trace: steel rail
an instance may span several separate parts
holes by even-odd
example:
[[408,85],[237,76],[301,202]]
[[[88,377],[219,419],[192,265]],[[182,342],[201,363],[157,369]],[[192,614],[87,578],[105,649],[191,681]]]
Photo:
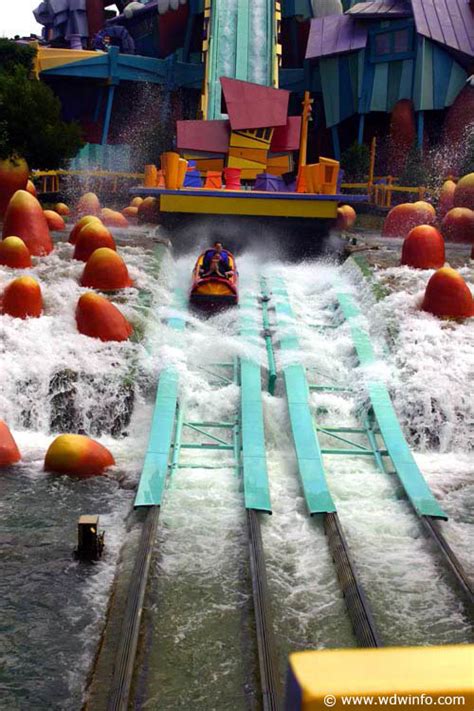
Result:
[[425,529],[429,534],[442,554],[446,562],[457,581],[460,587],[463,591],[470,605],[474,605],[474,594],[473,581],[469,576],[453,550],[447,541],[440,529],[440,520],[427,516],[420,517]]
[[[146,511],[135,562],[130,582],[118,646],[116,652],[109,697],[107,707],[108,711],[126,711],[128,707],[138,645],[144,603],[157,529],[163,491],[170,468],[170,458],[177,431],[181,425],[180,414],[177,407],[178,399],[178,384],[177,375],[171,367],[161,373],[158,383],[155,407],[153,415],[148,445],[134,507]],[[180,316],[173,315],[168,320],[168,325],[175,330],[182,331],[185,327],[185,320]],[[184,305],[184,293],[177,289],[174,300],[174,308],[181,309]],[[172,463],[175,464],[176,453],[173,451]]]
[[[372,379],[366,384],[373,410],[373,415],[386,446],[386,451],[378,450],[383,454],[387,455],[393,462],[395,469],[415,513],[422,523],[425,530],[433,541],[470,604],[474,602],[473,582],[469,577],[462,564],[444,536],[440,526],[440,520],[447,518],[427,484],[413,457],[404,436],[397,418],[389,395],[384,384]],[[361,366],[376,363],[376,357],[367,331],[358,324],[361,313],[350,294],[339,293],[337,297],[341,311],[350,328],[355,350]],[[388,473],[384,462],[382,460],[381,471]]]
[[265,561],[259,519],[260,513],[253,509],[247,509],[247,519],[249,542],[249,552],[253,599],[255,615],[257,643],[259,660],[260,681],[262,696],[262,703],[264,711],[279,711],[281,707],[281,692],[278,674],[276,649],[273,631],[273,622],[269,602],[269,596]]
[[151,506],[146,511],[145,518],[131,580],[115,662],[109,698],[107,706],[107,711],[127,711],[128,707],[138,645],[145,596],[158,524],[160,506]]
[[[266,573],[266,567],[260,527],[260,514],[271,513],[271,506],[267,466],[263,415],[261,366],[250,357],[243,357],[239,359],[241,394],[241,426],[240,461],[244,486],[248,536],[250,568],[258,654],[263,711],[277,711],[281,706],[281,692],[278,675],[277,658]],[[255,345],[261,338],[259,303],[256,297],[249,293],[240,298],[240,336],[251,345]]]
[[[324,506],[307,507],[311,516],[317,515],[323,517],[324,527],[340,586],[343,593],[350,621],[359,646],[364,647],[378,647],[382,646],[364,590],[350,553],[349,546],[326,480],[322,455],[325,451],[320,446],[317,430],[314,426],[309,401],[310,391],[303,366],[296,364],[283,368],[291,426],[303,490],[309,486],[309,491],[305,498],[308,503],[316,498],[322,498]],[[299,349],[299,342],[292,324],[294,316],[284,282],[280,279],[274,281],[276,297],[279,301],[275,304],[276,326],[284,331],[280,337],[280,347],[297,353]],[[262,280],[261,285],[263,298],[270,296],[266,280]],[[302,423],[306,427],[302,438]]]

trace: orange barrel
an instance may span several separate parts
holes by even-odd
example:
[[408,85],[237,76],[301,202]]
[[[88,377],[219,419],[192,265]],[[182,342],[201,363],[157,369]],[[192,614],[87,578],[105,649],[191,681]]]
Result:
[[165,184],[164,171],[160,169],[157,172],[157,179],[156,186],[160,188],[165,188],[166,186]]
[[162,168],[165,174],[165,180],[166,188],[174,190],[178,188],[178,181],[179,163],[180,157],[178,153],[172,152],[166,152],[162,154]]
[[222,189],[222,175],[220,171],[207,171],[206,175],[206,179],[205,183],[204,188],[209,189]]
[[178,183],[177,187],[180,189],[183,186],[186,173],[188,164],[187,160],[183,158],[179,158],[178,167]]
[[144,187],[156,187],[157,181],[157,169],[156,165],[152,164],[146,164],[144,171]]
[[224,168],[225,188],[228,190],[241,190],[241,184],[240,180],[241,176],[241,168]]

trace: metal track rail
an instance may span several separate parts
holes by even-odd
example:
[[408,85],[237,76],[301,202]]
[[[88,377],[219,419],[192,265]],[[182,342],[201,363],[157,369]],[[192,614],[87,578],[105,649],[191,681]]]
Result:
[[360,647],[381,647],[382,643],[378,635],[367,598],[355,572],[355,566],[351,557],[349,547],[337,513],[330,513],[324,515],[324,528],[340,584],[346,603],[352,626]]
[[[157,529],[162,496],[169,469],[169,462],[176,425],[178,387],[177,374],[170,368],[162,372],[159,380],[155,405],[148,446],[134,507],[146,509],[145,517],[127,599],[115,661],[109,698],[107,707],[108,711],[127,711],[138,645],[143,608]],[[179,332],[185,328],[185,320],[180,317],[174,316],[168,319],[168,325]],[[181,309],[185,304],[183,292],[178,289],[175,293],[174,308]]]
[[144,602],[159,517],[160,507],[152,506],[147,509],[131,580],[116,658],[109,699],[107,707],[108,711],[126,711],[128,706],[138,644]]
[[[421,521],[425,530],[434,542],[471,606],[474,601],[473,583],[453,550],[445,538],[441,528],[441,520],[447,518],[428,486],[412,455],[404,436],[394,410],[390,396],[384,384],[373,379],[366,384],[371,404],[368,419],[372,421],[372,426],[367,429],[374,443],[373,452],[379,456],[378,466],[382,472],[387,473],[386,459],[390,459],[417,516]],[[376,357],[368,334],[359,324],[360,311],[350,295],[339,293],[338,298],[339,306],[345,319],[349,324],[356,354],[361,365],[369,365],[376,362]],[[375,439],[379,436],[384,440],[384,449],[377,448]]]
[[458,558],[446,540],[440,528],[440,524],[438,520],[427,516],[422,516],[421,519],[425,529],[438,547],[451,571],[455,577],[467,600],[470,605],[474,605],[474,596],[473,581],[468,575]]
[[[382,643],[377,633],[372,613],[350,553],[347,541],[326,481],[323,459],[324,450],[320,446],[309,403],[309,395],[310,391],[303,366],[296,364],[283,368],[290,420],[300,476],[309,514],[323,516],[324,526],[339,582],[344,595],[348,613],[358,645],[362,647],[381,647]],[[272,288],[277,326],[283,330],[280,336],[280,345],[282,349],[298,351],[299,345],[295,330],[292,325],[293,314],[284,282],[279,278],[272,283]],[[264,300],[268,301],[269,291],[266,281],[262,280],[261,286]]]
[[261,690],[262,694],[262,703],[264,711],[278,711],[281,707],[280,692],[277,668],[277,659],[275,643],[273,632],[273,625],[269,602],[269,597],[264,556],[259,519],[260,514],[252,509],[247,509],[247,519],[249,542],[249,552],[253,599],[255,614]]
[[[271,507],[266,457],[261,386],[262,386],[260,365],[248,357],[240,359],[241,408],[241,462],[244,486],[248,533],[250,567],[255,618],[262,701],[264,711],[277,711],[281,706],[280,689],[277,666],[277,658],[269,599],[265,562],[260,526],[260,512],[271,513]],[[249,294],[240,299],[240,334],[251,345],[256,345],[260,338],[260,315],[258,311],[259,305],[256,297]]]

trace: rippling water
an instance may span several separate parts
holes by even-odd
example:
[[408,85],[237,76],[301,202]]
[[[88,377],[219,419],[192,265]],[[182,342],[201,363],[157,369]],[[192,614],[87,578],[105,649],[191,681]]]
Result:
[[[231,420],[237,416],[240,395],[237,383],[217,385],[207,371],[215,361],[231,362],[244,353],[267,365],[264,344],[248,345],[238,335],[236,309],[206,319],[187,313],[188,329],[179,336],[162,324],[170,311],[172,285],[187,286],[195,255],[189,254],[167,264],[159,284],[151,275],[151,250],[146,241],[121,248],[137,287],[151,292],[162,307],[154,308],[142,343],[102,344],[75,333],[74,306],[82,290],[77,282],[82,266],[70,260],[71,246],[63,244],[31,271],[42,281],[47,314],[23,323],[0,316],[0,415],[11,425],[24,459],[0,477],[0,520],[2,539],[2,576],[0,580],[1,656],[1,707],[10,709],[79,708],[101,630],[118,555],[146,445],[156,382],[161,368],[172,365],[180,372],[181,400],[188,420]],[[355,424],[357,404],[364,400],[364,371],[354,367],[352,344],[346,325],[323,335],[308,324],[331,319],[336,287],[353,291],[368,316],[366,323],[381,359],[375,371],[387,383],[419,464],[451,520],[443,525],[449,540],[466,566],[472,566],[472,454],[468,428],[473,415],[467,395],[472,379],[465,360],[472,352],[472,324],[445,326],[415,308],[426,274],[397,272],[398,290],[375,307],[348,269],[322,261],[289,266],[249,252],[238,257],[243,289],[258,294],[260,273],[285,277],[294,309],[301,349],[298,354],[277,354],[279,368],[294,359],[318,370],[317,377],[356,384],[353,399],[336,394],[313,394],[310,402],[327,424]],[[169,483],[161,513],[151,591],[147,601],[145,661],[137,686],[142,708],[244,709],[254,704],[257,694],[255,647],[242,486],[228,456],[188,451],[181,456],[196,467],[178,470]],[[469,641],[472,632],[464,609],[436,553],[426,540],[397,482],[363,459],[327,457],[327,479],[384,641],[389,644],[427,644]],[[262,531],[282,680],[290,650],[355,645],[321,523],[306,516],[290,435],[286,402],[280,380],[275,397],[263,397],[273,515],[262,518]],[[118,463],[108,477],[79,481],[42,472],[44,454],[64,413],[64,402],[74,404],[73,426],[93,435],[111,449]],[[78,564],[71,558],[80,513],[99,513],[106,533],[106,554],[97,565]],[[143,310],[137,289],[129,289],[120,300],[120,309],[143,330]],[[126,394],[119,386],[131,371],[134,379],[133,414],[129,418]],[[385,349],[383,320],[394,322],[392,351]],[[439,399],[442,416],[433,414],[433,396],[443,390],[447,395]],[[79,372],[72,388],[57,373]],[[441,363],[435,379],[425,377],[431,362]],[[0,267],[0,289],[12,274]],[[218,469],[203,468],[210,460]]]

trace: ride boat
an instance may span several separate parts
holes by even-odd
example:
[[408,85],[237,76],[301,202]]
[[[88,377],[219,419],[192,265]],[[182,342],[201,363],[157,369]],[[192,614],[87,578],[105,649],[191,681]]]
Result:
[[[193,271],[191,291],[190,292],[190,302],[205,308],[216,308],[238,304],[238,272],[233,254],[226,250],[227,254],[227,264],[219,263],[217,271],[212,272],[205,260],[207,251],[202,253],[198,258]],[[218,257],[214,257],[214,261],[218,261]],[[212,258],[210,261],[212,265]]]

